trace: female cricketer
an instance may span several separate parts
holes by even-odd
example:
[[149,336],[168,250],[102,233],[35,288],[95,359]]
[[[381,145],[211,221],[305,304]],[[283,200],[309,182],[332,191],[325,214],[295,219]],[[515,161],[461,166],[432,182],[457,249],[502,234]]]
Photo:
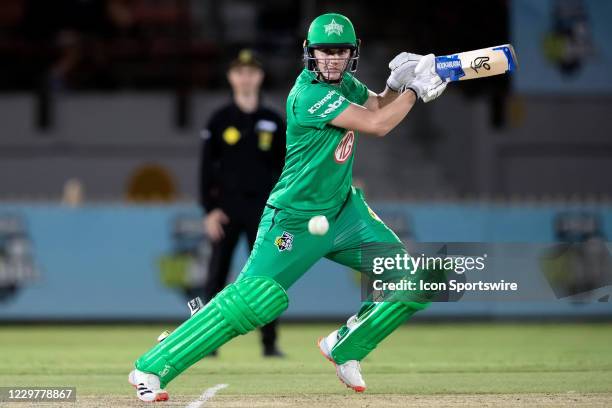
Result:
[[[447,85],[435,74],[433,54],[425,56],[402,52],[390,62],[391,73],[384,91],[379,94],[372,92],[353,75],[357,68],[360,44],[351,21],[343,15],[331,13],[319,16],[311,23],[304,46],[304,67],[287,98],[286,162],[279,180],[270,195],[259,225],[257,237],[251,254],[239,277],[161,342],[138,358],[128,380],[137,388],[137,397],[144,401],[161,401],[169,399],[164,387],[189,367],[236,336],[246,333],[274,320],[288,307],[287,289],[301,277],[315,262],[324,257],[367,274],[371,273],[371,265],[366,261],[374,254],[380,256],[392,251],[406,253],[398,238],[367,205],[360,190],[352,186],[352,170],[355,148],[360,132],[382,137],[398,125],[419,99],[428,102],[441,94]],[[417,311],[427,307],[427,297],[413,300],[365,302],[357,314],[351,317],[344,326],[319,340],[320,352],[335,365],[338,377],[349,387],[360,393],[367,387],[361,375],[359,362],[395,329]],[[326,234],[312,235],[308,229],[309,220],[315,216],[325,216],[330,224]]]

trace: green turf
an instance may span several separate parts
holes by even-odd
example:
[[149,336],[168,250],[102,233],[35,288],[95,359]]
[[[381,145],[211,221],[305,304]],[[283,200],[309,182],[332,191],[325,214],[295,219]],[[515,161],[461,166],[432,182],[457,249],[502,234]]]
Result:
[[[363,363],[363,372],[369,387],[368,393],[395,394],[551,393],[572,391],[580,393],[612,393],[612,324],[547,324],[541,325],[441,324],[437,325],[407,325],[395,333]],[[125,380],[134,360],[153,343],[165,326],[30,327],[10,326],[0,328],[1,371],[0,380],[1,385],[76,386],[79,395],[109,394],[124,395],[132,392]],[[315,345],[317,338],[333,329],[332,325],[281,325],[281,347],[289,356],[283,360],[270,360],[261,358],[257,332],[241,337],[222,348],[219,358],[206,358],[170,384],[169,391],[188,395],[198,395],[204,389],[219,383],[231,384],[223,394],[339,394],[347,391],[336,379],[332,365],[321,357]]]

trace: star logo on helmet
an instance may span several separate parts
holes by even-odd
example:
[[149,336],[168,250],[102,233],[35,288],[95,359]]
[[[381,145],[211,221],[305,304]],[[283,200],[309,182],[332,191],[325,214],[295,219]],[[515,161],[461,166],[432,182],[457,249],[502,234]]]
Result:
[[332,19],[332,20],[329,24],[325,25],[324,24],[325,33],[329,36],[333,34],[342,35],[344,26],[340,24],[336,23],[334,19]]

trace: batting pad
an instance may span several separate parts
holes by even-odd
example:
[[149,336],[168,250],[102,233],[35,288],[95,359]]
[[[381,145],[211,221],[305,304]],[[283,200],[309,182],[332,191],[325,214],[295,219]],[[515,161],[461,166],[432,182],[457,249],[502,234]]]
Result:
[[175,330],[170,336],[143,355],[136,361],[135,366],[138,370],[159,375],[162,388],[169,382],[192,365],[233,338],[271,322],[288,307],[288,298],[284,289],[272,279],[267,277],[248,277],[239,280],[224,289],[199,311]]
[[429,303],[409,302],[373,302],[364,304],[356,318],[339,330],[339,340],[331,351],[332,358],[338,364],[342,364],[350,360],[356,360],[360,361],[368,355],[384,339],[416,312],[427,307]]

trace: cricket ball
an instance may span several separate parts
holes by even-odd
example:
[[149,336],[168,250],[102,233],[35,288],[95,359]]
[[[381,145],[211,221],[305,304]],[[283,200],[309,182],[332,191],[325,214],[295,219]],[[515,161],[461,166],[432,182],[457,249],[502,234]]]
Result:
[[308,223],[308,228],[309,232],[313,235],[325,235],[329,229],[329,225],[328,221],[326,217],[322,215],[318,215],[311,218]]

